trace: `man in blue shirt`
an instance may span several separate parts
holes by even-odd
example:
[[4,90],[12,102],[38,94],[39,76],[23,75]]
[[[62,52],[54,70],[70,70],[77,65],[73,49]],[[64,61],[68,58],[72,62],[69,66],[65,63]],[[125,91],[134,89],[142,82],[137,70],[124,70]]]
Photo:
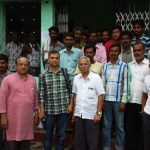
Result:
[[64,43],[66,47],[66,48],[62,50],[58,53],[60,53],[60,67],[65,68],[67,68],[68,72],[70,76],[71,80],[73,80],[73,79],[76,74],[77,73],[75,73],[78,62],[78,61],[83,54],[83,53],[80,49],[73,47],[74,41],[74,35],[71,33],[67,33],[64,38]]
[[104,66],[102,73],[102,79],[104,84],[104,88],[106,92],[104,99],[104,108],[103,117],[104,121],[103,136],[104,137],[103,142],[103,150],[110,150],[111,148],[111,130],[113,119],[113,117],[115,122],[116,128],[116,142],[115,149],[118,150],[123,150],[124,148],[124,135],[125,137],[124,128],[124,117],[125,103],[127,102],[128,98],[128,79],[129,77],[127,72],[128,68],[126,64],[120,61],[118,58],[121,51],[121,48],[119,44],[114,44],[110,47],[109,51],[110,63],[109,61],[106,65],[105,63]]

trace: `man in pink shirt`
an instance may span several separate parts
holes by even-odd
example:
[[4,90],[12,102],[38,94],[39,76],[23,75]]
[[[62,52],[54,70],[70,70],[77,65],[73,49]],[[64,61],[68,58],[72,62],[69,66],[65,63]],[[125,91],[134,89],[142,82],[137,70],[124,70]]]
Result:
[[16,73],[11,74],[4,78],[1,85],[0,96],[0,104],[1,124],[2,128],[4,128],[6,132],[7,143],[8,147],[9,150],[30,150],[30,142],[33,138],[33,127],[34,123],[33,119],[34,115],[34,111],[38,110],[38,96],[35,78],[30,75],[28,75],[29,63],[28,59],[24,57],[21,57],[17,59],[16,66]]
[[120,41],[122,30],[121,26],[117,25],[116,24],[113,28],[112,26],[111,35],[111,39],[104,44],[104,45],[106,49],[107,59],[107,63],[109,60],[109,48],[114,44],[118,44],[116,43],[120,44]]
[[99,62],[102,63],[107,63],[107,59],[106,50],[104,46],[103,45],[99,45],[97,42],[97,33],[95,31],[91,31],[93,32],[90,32],[89,38],[89,42],[88,43],[95,45],[96,49],[96,53],[94,57],[94,60]]

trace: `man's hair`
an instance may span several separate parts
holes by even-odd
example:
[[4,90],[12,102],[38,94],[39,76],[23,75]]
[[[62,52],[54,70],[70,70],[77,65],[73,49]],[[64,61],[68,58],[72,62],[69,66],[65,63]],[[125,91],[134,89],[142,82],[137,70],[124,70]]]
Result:
[[118,29],[121,33],[122,31],[122,27],[119,25],[114,25],[111,30],[111,32],[116,29]]
[[17,64],[19,59],[23,58],[27,59],[28,63],[29,66],[30,64],[29,59],[25,56],[19,56],[16,60],[16,64]]
[[101,30],[101,34],[104,32],[108,32],[110,35],[110,29],[106,28],[102,29]]
[[54,26],[50,27],[48,30],[49,32],[54,31],[58,33],[59,33],[59,31],[58,27]]
[[75,27],[74,29],[74,33],[77,31],[81,31],[83,34],[83,28],[81,27]]
[[78,62],[78,66],[79,65],[81,60],[84,59],[86,59],[88,61],[89,65],[91,64],[90,59],[88,57],[84,56],[80,57],[80,58]]
[[97,31],[95,30],[91,30],[89,34],[91,34],[96,33],[97,35]]
[[74,34],[70,32],[68,32],[64,35],[64,39],[67,37],[72,37],[74,40]]
[[84,48],[84,52],[85,54],[86,49],[92,48],[94,53],[96,53],[96,47],[92,44],[87,44]]
[[0,60],[6,60],[4,61],[8,63],[8,57],[6,55],[2,54],[0,54]]
[[58,54],[60,56],[59,52],[55,50],[52,50],[50,51],[48,56],[50,57],[51,54]]
[[131,40],[132,36],[130,32],[128,31],[123,31],[121,35],[121,37],[122,39],[122,36],[127,35],[130,37]]
[[121,48],[120,44],[116,42],[117,43],[112,44],[109,48],[109,50],[114,47],[118,47],[120,52],[121,52]]
[[133,21],[132,22],[132,26],[137,25],[139,25],[143,28],[145,28],[145,23],[143,19],[138,19]]
[[136,45],[142,45],[145,50],[145,44],[139,40],[140,41],[136,41],[133,45],[133,47]]

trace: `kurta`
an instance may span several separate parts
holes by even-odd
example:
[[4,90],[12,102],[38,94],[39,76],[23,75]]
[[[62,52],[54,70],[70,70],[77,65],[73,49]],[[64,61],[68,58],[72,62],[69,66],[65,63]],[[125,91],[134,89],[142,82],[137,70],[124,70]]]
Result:
[[7,140],[9,141],[13,141],[13,140],[17,141],[28,140],[32,140],[33,138],[33,113],[35,109],[38,109],[38,95],[35,78],[30,75],[27,75],[27,79],[25,80],[21,79],[20,75],[18,73],[14,73],[12,74],[7,76],[2,82],[0,92],[0,113],[6,113],[7,115],[8,123],[8,127],[6,131]]

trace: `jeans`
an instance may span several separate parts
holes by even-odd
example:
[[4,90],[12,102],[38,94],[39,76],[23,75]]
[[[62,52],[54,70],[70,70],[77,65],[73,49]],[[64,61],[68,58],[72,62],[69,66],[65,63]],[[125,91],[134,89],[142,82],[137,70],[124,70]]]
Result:
[[150,115],[146,113],[143,113],[143,124],[144,138],[144,150],[149,150],[150,148]]
[[51,150],[52,148],[52,141],[53,133],[55,125],[56,125],[56,135],[57,133],[56,142],[56,148],[54,149],[58,150],[62,150],[64,149],[64,145],[65,133],[67,125],[68,120],[68,116],[65,112],[64,114],[52,115],[46,114],[45,128],[46,132],[45,138],[44,140],[44,144],[45,150]]
[[124,128],[124,112],[119,112],[119,107],[120,103],[118,102],[106,102],[105,100],[104,104],[103,121],[104,121],[103,134],[103,150],[111,150],[111,133],[113,118],[114,118],[116,130],[116,140],[115,149],[118,150],[123,150],[124,148],[124,139],[125,135]]

